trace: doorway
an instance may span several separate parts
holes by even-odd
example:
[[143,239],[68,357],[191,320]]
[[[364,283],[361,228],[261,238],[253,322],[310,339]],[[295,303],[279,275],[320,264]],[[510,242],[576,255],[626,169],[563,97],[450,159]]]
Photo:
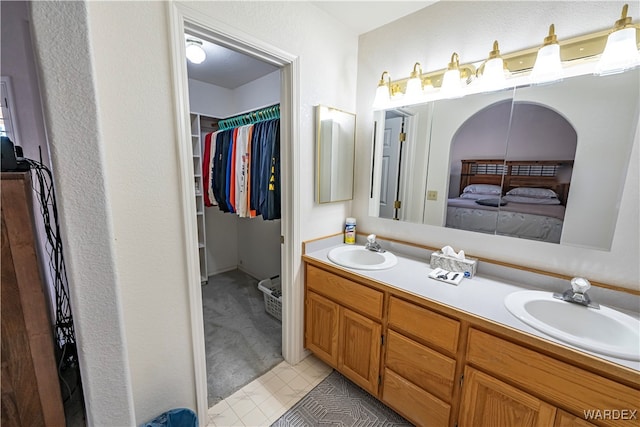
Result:
[[[208,406],[211,407],[282,362],[282,330],[279,312],[269,312],[271,300],[281,303],[281,297],[274,297],[280,290],[281,252],[281,206],[279,192],[278,169],[271,174],[267,167],[272,161],[277,169],[279,162],[279,140],[280,68],[269,63],[194,35],[187,26],[185,34],[187,49],[187,67],[196,195],[196,216],[202,292],[207,378]],[[276,180],[273,192],[268,187],[271,175]],[[189,58],[190,49],[201,55]],[[222,163],[223,151],[230,161]]]
[[195,382],[198,416],[204,419],[208,409],[202,301],[199,266],[197,230],[195,222],[196,213],[193,201],[193,162],[191,148],[188,143],[190,137],[188,83],[185,61],[185,44],[184,35],[187,30],[194,35],[269,63],[280,69],[281,79],[280,115],[281,121],[281,201],[282,213],[280,242],[281,247],[282,320],[282,354],[285,360],[297,363],[303,354],[300,322],[302,318],[302,292],[293,282],[301,280],[296,275],[296,259],[300,259],[301,251],[299,243],[299,209],[294,205],[295,195],[299,190],[292,177],[299,174],[300,167],[292,160],[298,157],[298,149],[291,142],[299,132],[297,121],[299,69],[298,58],[272,46],[260,42],[245,34],[226,28],[225,24],[217,22],[213,18],[204,16],[190,8],[179,4],[169,4],[172,28],[174,80],[177,105],[177,117],[180,134],[177,143],[181,170],[185,235],[185,251],[189,269],[189,283]]

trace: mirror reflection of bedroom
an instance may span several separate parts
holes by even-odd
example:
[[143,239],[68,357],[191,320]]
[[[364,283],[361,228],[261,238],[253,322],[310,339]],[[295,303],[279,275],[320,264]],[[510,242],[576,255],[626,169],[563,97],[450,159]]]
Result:
[[[444,99],[377,112],[374,143],[380,142],[372,159],[370,216],[563,245],[609,250],[612,243],[640,109],[640,69],[604,77],[591,75],[571,77],[550,84],[523,86],[494,92],[470,94],[462,98]],[[401,154],[395,157],[386,153]]]
[[[454,136],[451,145],[450,179],[446,221],[446,227],[558,243],[561,237],[566,203],[568,197],[577,141],[576,130],[561,114],[543,105],[526,102],[517,102],[507,99],[488,106],[473,115],[462,124]],[[495,153],[505,153],[499,157]]]

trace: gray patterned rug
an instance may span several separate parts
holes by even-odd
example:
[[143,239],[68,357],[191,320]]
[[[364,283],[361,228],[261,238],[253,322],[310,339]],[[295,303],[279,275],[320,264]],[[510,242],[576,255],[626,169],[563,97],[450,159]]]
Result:
[[319,384],[274,423],[270,427],[290,427],[334,426],[347,427],[356,426],[379,427],[411,426],[413,425],[336,371],[333,371],[328,377]]

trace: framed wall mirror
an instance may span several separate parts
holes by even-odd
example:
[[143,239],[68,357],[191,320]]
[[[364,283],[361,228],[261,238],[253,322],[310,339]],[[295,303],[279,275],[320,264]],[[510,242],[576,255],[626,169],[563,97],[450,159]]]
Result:
[[355,142],[355,114],[318,104],[316,108],[316,144],[317,148],[316,179],[316,199],[318,203],[327,203],[350,200],[353,198]]
[[[640,110],[638,96],[640,88],[640,70],[636,69],[624,73],[602,77],[590,75],[569,78],[552,84],[522,87],[496,92],[471,95],[463,98],[439,100],[421,105],[376,112],[372,166],[372,188],[369,209],[371,216],[567,245],[606,250],[610,249]],[[406,134],[404,142],[391,150],[403,154],[397,161],[382,150],[387,132],[391,133],[399,114]],[[398,196],[394,204],[400,208],[390,216],[383,208],[386,191]],[[395,182],[384,176],[394,169],[398,178]],[[412,144],[419,155],[404,155]]]

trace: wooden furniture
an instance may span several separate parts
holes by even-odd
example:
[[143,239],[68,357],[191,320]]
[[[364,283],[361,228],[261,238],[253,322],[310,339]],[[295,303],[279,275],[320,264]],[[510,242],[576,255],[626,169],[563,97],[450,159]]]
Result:
[[[305,265],[305,347],[360,386],[418,426],[474,427],[479,426],[537,426],[572,427],[637,425],[640,412],[640,373],[630,369],[516,330],[325,263],[304,255]],[[357,314],[356,328],[341,326],[349,322],[344,313]],[[352,361],[347,367],[339,360],[342,353]],[[383,339],[377,341],[373,338],[379,331]],[[375,378],[378,372],[381,379],[377,386]]]
[[460,185],[459,194],[462,194],[465,187],[472,184],[489,184],[501,186],[503,195],[513,188],[524,187],[548,188],[553,190],[557,193],[562,205],[566,205],[569,190],[570,182],[560,182],[557,175],[564,170],[569,170],[566,175],[570,176],[570,172],[573,166],[573,160],[548,160],[526,161],[516,161],[500,159],[475,159],[473,160],[462,160]]
[[13,173],[2,172],[1,233],[1,326],[2,408],[1,423],[3,427],[14,426],[65,426],[65,419],[53,348],[53,335],[49,312],[45,299],[35,247],[36,238],[33,225],[31,180],[29,172]]

